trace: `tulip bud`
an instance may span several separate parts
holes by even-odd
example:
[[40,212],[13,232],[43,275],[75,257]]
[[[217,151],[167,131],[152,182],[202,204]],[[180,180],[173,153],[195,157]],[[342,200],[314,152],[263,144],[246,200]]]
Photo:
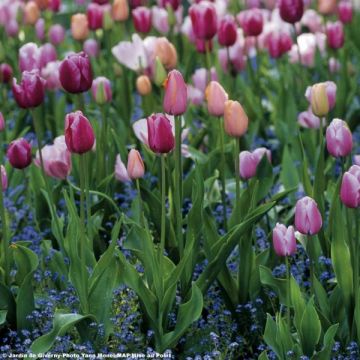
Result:
[[29,25],[35,25],[40,16],[40,11],[38,6],[35,1],[30,1],[26,3],[24,9],[25,19],[25,23]]
[[136,87],[138,92],[141,96],[145,96],[151,93],[152,89],[152,86],[149,77],[146,75],[141,75],[137,78],[136,83]]
[[65,122],[65,140],[68,150],[72,153],[82,154],[87,152],[91,150],[93,146],[95,141],[95,137],[93,129],[88,119],[85,117],[81,111],[77,111],[66,115]]
[[320,230],[322,226],[322,218],[316,202],[310,197],[307,196],[297,201],[295,209],[295,226],[299,232],[305,235],[313,235],[317,234]]
[[8,148],[7,152],[7,156],[11,165],[15,168],[18,169],[23,169],[30,165],[31,161],[32,161],[31,154],[31,146],[24,138],[20,138],[11,142]]
[[171,124],[168,118],[163,114],[159,113],[151,115],[147,118],[148,138],[148,143],[151,150],[156,153],[168,153],[173,150],[175,143],[174,137]]
[[155,59],[155,64],[154,79],[153,79],[155,84],[158,86],[162,86],[167,78],[167,74],[165,69],[163,65],[158,56]]
[[252,152],[246,151],[240,152],[239,157],[239,166],[240,176],[244,179],[248,179],[253,177],[256,175],[257,167],[265,155],[267,156],[269,162],[271,162],[271,151],[265,148],[258,148]]
[[303,0],[280,0],[279,4],[280,14],[281,18],[286,22],[293,24],[301,20],[304,10],[304,5]]
[[116,157],[115,168],[115,178],[118,180],[122,182],[126,182],[131,181],[131,180],[128,174],[125,164],[123,163],[121,159],[121,158],[119,153]]
[[[301,112],[298,116],[298,122],[301,126],[305,128],[309,128],[318,129],[320,126],[320,119],[312,113],[311,109],[310,107],[307,111]],[[325,125],[325,124],[326,123],[322,124]]]
[[2,113],[0,111],[0,132],[4,131],[5,127],[5,120]]
[[328,81],[323,83],[319,83],[307,88],[305,95],[311,105],[313,113],[317,116],[322,117],[326,115],[335,105],[336,97],[336,88],[337,90],[336,84],[330,81]]
[[349,23],[352,21],[353,13],[353,6],[350,0],[343,0],[339,2],[338,7],[338,15],[341,22],[345,24],[348,23]]
[[151,11],[148,7],[140,6],[133,10],[132,11],[132,15],[134,26],[137,32],[143,33],[147,33],[150,32],[152,23],[151,20]]
[[269,34],[268,41],[267,45],[269,53],[272,58],[279,58],[285,53],[291,50],[293,44],[292,39],[289,33],[287,32],[282,31],[276,32],[275,31]]
[[50,62],[56,61],[57,57],[56,49],[55,48],[52,44],[48,43],[46,44],[45,44],[39,48],[38,57],[38,65],[39,69],[43,68],[44,67]]
[[97,57],[99,54],[99,47],[98,42],[94,39],[87,39],[84,43],[83,47],[83,51],[90,57]]
[[225,101],[224,116],[224,127],[225,131],[229,136],[236,137],[240,137],[244,135],[247,130],[248,126],[248,118],[243,108],[239,102],[230,100]]
[[61,4],[61,0],[49,0],[49,4],[48,7],[51,11],[56,12],[58,12],[60,9]]
[[13,75],[13,71],[11,66],[9,64],[5,63],[4,63],[0,65],[0,83],[10,83],[12,79]]
[[128,156],[127,171],[129,177],[133,180],[141,178],[144,176],[145,169],[143,161],[140,154],[137,150],[133,149],[131,149]]
[[192,28],[194,33],[197,38],[204,40],[211,40],[215,35],[217,31],[217,16],[215,8],[212,3],[207,1],[203,1],[196,4],[191,5],[189,12],[192,24]]
[[273,231],[273,244],[275,252],[278,256],[289,256],[296,253],[296,241],[294,229],[293,225],[287,228],[284,224],[277,223]]
[[352,139],[352,134],[345,121],[338,119],[334,119],[327,128],[326,133],[326,139],[327,149],[330,154],[335,157],[340,157],[349,155],[351,153],[353,144]]
[[228,95],[220,84],[216,81],[211,81],[208,85],[205,91],[205,95],[208,107],[208,111],[211,115],[216,116],[223,116],[224,114],[225,103],[228,99]]
[[318,0],[318,12],[321,14],[325,15],[329,15],[334,14],[336,10],[337,0]]
[[343,203],[346,207],[353,208],[358,208],[360,205],[360,166],[356,165],[352,165],[348,171],[344,173],[342,180],[340,192],[340,198]]
[[225,15],[221,20],[219,24],[218,35],[218,40],[220,45],[228,47],[234,45],[236,41],[237,37],[237,27],[234,18],[230,15]]
[[1,179],[2,191],[5,191],[6,190],[8,186],[8,182],[6,170],[4,166],[2,164],[0,167],[1,175]]
[[35,26],[36,35],[39,40],[42,41],[45,39],[45,20],[43,18],[39,18],[36,23]]
[[258,9],[251,9],[240,12],[237,18],[241,27],[242,27],[244,31],[247,36],[257,36],[261,34],[263,30],[263,24],[264,22],[262,12]]
[[114,20],[117,21],[125,21],[128,19],[129,15],[129,8],[127,0],[114,0],[114,2],[112,8],[112,15]]
[[71,29],[72,35],[75,40],[83,41],[84,40],[88,37],[89,33],[88,20],[86,15],[84,14],[79,13],[77,14],[72,15],[71,20]]
[[328,46],[333,49],[338,49],[344,46],[344,33],[343,24],[339,21],[337,21],[333,23],[327,23],[326,27],[326,31]]
[[97,104],[102,105],[106,103],[111,102],[112,98],[112,93],[110,80],[105,77],[98,77],[93,81],[92,88],[92,95]]
[[163,108],[165,112],[171,115],[181,115],[185,113],[187,108],[187,88],[182,75],[178,70],[172,70],[168,75],[165,85],[165,93],[163,103]]
[[58,45],[64,41],[65,35],[65,30],[63,26],[58,24],[55,24],[54,26],[53,24],[49,30],[49,34],[48,34],[50,42],[54,45]]
[[38,70],[31,71],[24,71],[22,74],[22,79],[20,84],[18,85],[15,78],[13,81],[12,89],[14,97],[18,105],[22,108],[33,108],[38,106],[44,101],[45,95],[45,81],[40,76]]
[[169,42],[167,38],[163,37],[159,38],[157,38],[155,42],[154,52],[155,56],[157,56],[166,69],[170,70],[176,67],[177,61],[177,53],[175,48],[172,43]]
[[71,93],[80,93],[88,91],[91,88],[93,80],[91,63],[88,55],[83,52],[76,54],[71,54],[61,63],[59,71],[60,73],[60,80],[61,84],[65,90]]
[[92,3],[88,5],[87,11],[87,15],[88,25],[90,29],[90,30],[94,30],[101,29],[103,25],[103,8],[102,6],[95,3]]

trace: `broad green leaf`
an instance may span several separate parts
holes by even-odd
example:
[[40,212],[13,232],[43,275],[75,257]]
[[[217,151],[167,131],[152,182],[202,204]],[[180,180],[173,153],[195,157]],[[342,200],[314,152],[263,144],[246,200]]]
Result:
[[324,336],[323,348],[312,357],[313,360],[327,360],[331,358],[331,354],[334,343],[334,338],[338,329],[339,325],[340,324],[335,324],[331,326],[330,326],[326,332]]
[[264,266],[260,266],[260,279],[263,285],[266,285],[270,287],[278,294],[280,302],[285,305],[288,306],[287,301],[287,280],[285,279],[279,279],[274,277],[270,269]]
[[277,332],[278,332],[276,323],[272,318],[270,314],[267,314],[267,318],[266,323],[264,334],[264,339],[266,343],[275,353],[280,360],[284,360],[281,344],[278,343],[277,338]]

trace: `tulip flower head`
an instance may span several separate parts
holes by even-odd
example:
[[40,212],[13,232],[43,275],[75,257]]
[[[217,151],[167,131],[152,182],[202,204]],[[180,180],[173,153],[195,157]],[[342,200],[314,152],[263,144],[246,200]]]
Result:
[[143,177],[144,175],[145,169],[143,161],[139,151],[135,150],[136,149],[131,149],[128,156],[127,171],[128,175],[130,179],[135,180]]
[[230,100],[225,101],[224,120],[224,129],[226,133],[230,136],[235,137],[240,137],[244,135],[247,130],[248,126],[248,118],[243,108],[239,102]]
[[344,30],[342,22],[338,21],[337,21],[333,23],[327,23],[326,30],[327,41],[328,45],[330,48],[335,50],[343,47],[345,39],[344,36]]
[[215,8],[211,2],[207,1],[202,1],[199,3],[195,3],[191,6],[189,10],[189,14],[191,19],[192,27],[194,33],[197,38],[204,40],[211,40],[215,35],[217,31],[217,16]]
[[334,119],[327,128],[326,133],[326,139],[327,149],[330,154],[335,157],[341,157],[349,155],[351,153],[353,144],[351,132],[345,121],[338,119]]
[[13,75],[13,71],[11,66],[9,64],[5,63],[4,63],[0,65],[0,83],[10,83],[12,79]]
[[236,41],[237,37],[237,25],[236,27],[235,19],[230,15],[225,15],[220,21],[218,31],[218,40],[220,45],[228,47],[234,45]]
[[255,9],[251,9],[245,10],[239,13],[237,17],[239,23],[242,28],[247,36],[257,36],[261,34],[263,30],[263,24],[264,22],[262,13],[259,9],[253,8]]
[[157,154],[162,153],[168,153],[172,151],[175,145],[175,141],[170,122],[166,115],[159,113],[151,115],[147,118],[148,138],[148,143],[151,150]]
[[168,75],[167,79],[165,83],[165,93],[164,97],[163,106],[165,112],[171,115],[181,115],[185,113],[187,108],[187,87],[183,78],[182,74],[176,70],[172,70]]
[[221,85],[216,81],[211,81],[208,85],[205,91],[205,95],[207,103],[209,113],[214,116],[222,116],[224,115],[225,107],[225,103],[228,99],[228,95]]
[[105,77],[100,76],[95,79],[94,80],[92,86],[92,90],[91,88],[93,98],[97,104],[102,105],[111,102],[112,98],[112,92],[110,80]]
[[305,95],[310,103],[312,110],[313,114],[319,117],[323,117],[327,115],[330,110],[335,106],[336,96],[336,92],[337,88],[335,82],[328,81],[323,83],[319,83],[307,88]]
[[292,226],[287,227],[283,224],[277,223],[273,231],[273,244],[275,252],[279,256],[289,256],[296,253],[296,241],[294,227]]
[[280,0],[279,3],[280,15],[282,19],[286,22],[293,24],[301,20],[302,16],[304,12],[304,4],[303,0]]
[[72,35],[75,40],[83,41],[88,37],[89,33],[89,26],[87,16],[84,14],[79,13],[77,14],[72,15],[71,20],[71,31]]
[[7,156],[11,165],[15,168],[19,169],[23,169],[30,165],[31,161],[32,161],[31,152],[31,145],[23,138],[19,138],[19,139],[12,141],[9,146],[7,152]]
[[132,15],[134,26],[137,32],[143,33],[147,33],[150,32],[152,23],[151,18],[152,18],[152,14],[150,9],[146,7],[142,6],[140,6],[133,10],[132,11]]
[[344,205],[349,208],[356,208],[360,207],[360,165],[352,165],[348,171],[344,173],[342,180],[340,191],[340,198]]
[[270,163],[271,161],[271,152],[267,149],[262,147],[254,150],[253,152],[245,151],[240,152],[239,157],[239,163],[240,161],[239,167],[240,175],[243,179],[248,180],[256,175],[257,168],[259,164],[265,155]]
[[351,22],[353,17],[353,8],[352,1],[348,0],[341,0],[338,4],[338,15],[341,22],[345,24]]
[[320,230],[322,226],[322,217],[317,204],[312,198],[307,196],[297,201],[295,209],[295,225],[297,230],[301,233],[305,235],[313,235],[317,234]]

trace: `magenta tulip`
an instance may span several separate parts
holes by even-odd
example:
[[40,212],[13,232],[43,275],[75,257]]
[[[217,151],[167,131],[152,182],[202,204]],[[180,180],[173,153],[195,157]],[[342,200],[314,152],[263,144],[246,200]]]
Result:
[[341,22],[345,24],[348,23],[349,23],[352,21],[353,13],[353,6],[351,1],[349,0],[343,0],[339,2],[338,7],[338,15]]
[[237,37],[237,28],[234,17],[230,15],[225,15],[220,21],[218,31],[218,40],[220,45],[228,47],[234,45],[236,41]]
[[165,85],[165,93],[163,103],[163,108],[165,112],[171,115],[181,115],[185,113],[187,108],[187,87],[182,75],[178,70],[172,70],[168,75]]
[[55,24],[54,26],[53,24],[49,30],[49,34],[48,34],[50,42],[54,45],[58,45],[64,41],[65,35],[65,30],[63,26],[59,24]]
[[271,57],[277,59],[275,58],[279,58],[284,54],[291,50],[293,43],[291,36],[288,32],[283,31],[279,31],[277,32],[275,31],[270,33],[268,38],[267,45],[268,50]]
[[61,4],[61,0],[49,0],[48,8],[52,11],[54,12],[58,12],[60,9]]
[[303,0],[280,0],[279,3],[280,15],[282,19],[286,22],[293,24],[301,20],[302,16],[304,12],[304,5]]
[[295,226],[299,232],[305,235],[313,235],[317,234],[320,230],[322,226],[322,219],[320,211],[319,211],[317,203],[310,197],[307,196],[297,201],[295,209]]
[[93,79],[91,63],[88,55],[83,52],[76,54],[71,54],[64,60],[62,62],[59,69],[60,75],[60,80],[61,84],[65,90],[71,93],[80,93],[88,91],[92,85]]
[[212,3],[207,1],[203,1],[192,5],[189,10],[189,14],[191,19],[192,27],[194,33],[197,38],[204,40],[208,40],[212,39],[215,35],[217,31],[217,16],[215,8]]
[[279,256],[288,256],[296,253],[296,240],[295,236],[294,227],[292,226],[287,227],[283,224],[277,223],[273,231],[273,244],[275,252]]
[[339,21],[338,21],[331,23],[327,23],[326,28],[326,33],[328,46],[332,49],[338,49],[343,47],[344,43],[344,31],[343,24]]
[[9,64],[5,63],[4,63],[0,65],[0,83],[10,83],[10,80],[11,82],[13,76],[13,72],[12,68]]
[[95,137],[93,129],[89,121],[83,114],[80,110],[66,115],[65,121],[65,140],[68,150],[72,153],[82,154],[87,152],[91,150],[93,146],[95,141]]
[[248,9],[250,10],[245,10],[239,13],[237,17],[237,20],[247,36],[257,36],[261,34],[263,30],[263,24],[264,22],[262,12],[258,9]]
[[38,106],[44,101],[45,95],[45,80],[40,77],[38,70],[31,71],[24,71],[22,74],[22,79],[20,84],[18,85],[15,78],[13,81],[12,89],[14,97],[18,105],[22,108],[33,108]]
[[19,139],[12,141],[9,146],[7,152],[7,156],[11,165],[15,168],[19,169],[23,169],[30,165],[31,161],[32,161],[31,152],[31,145],[23,138],[19,138]]
[[88,5],[87,10],[87,17],[88,21],[89,29],[94,30],[101,29],[103,25],[103,12],[104,14],[103,6],[100,5],[95,3],[92,3]]
[[132,11],[132,17],[134,25],[136,31],[142,33],[146,33],[150,32],[152,24],[152,16],[151,11],[148,7],[140,6],[133,10]]
[[326,139],[327,149],[330,154],[335,157],[341,157],[349,155],[351,153],[353,144],[351,132],[345,121],[338,119],[334,119],[327,128],[326,133]]
[[346,207],[353,208],[358,208],[360,205],[360,166],[356,165],[352,165],[348,171],[344,173],[342,180],[340,192],[340,198],[343,203]]
[[147,118],[148,138],[148,143],[151,150],[156,153],[168,153],[173,150],[175,143],[174,137],[171,124],[169,120],[165,115],[161,113],[157,113],[152,115]]

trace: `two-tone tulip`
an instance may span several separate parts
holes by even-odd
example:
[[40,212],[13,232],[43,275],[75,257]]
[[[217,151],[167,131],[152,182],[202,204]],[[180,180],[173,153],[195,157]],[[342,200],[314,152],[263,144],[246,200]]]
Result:
[[322,217],[317,204],[314,199],[307,196],[298,200],[296,204],[295,211],[295,225],[297,230],[301,233],[305,235],[313,235],[317,234],[320,230],[322,226]]
[[174,134],[173,136],[172,127],[169,120],[165,115],[161,113],[157,113],[152,115],[147,118],[148,142],[148,144],[151,150],[156,153],[168,153],[172,151],[174,147],[175,143]]
[[360,166],[356,165],[352,165],[348,171],[344,173],[342,180],[340,191],[340,198],[343,204],[347,207],[352,208],[356,208],[360,207]]
[[228,47],[234,45],[236,41],[237,37],[237,28],[234,17],[230,15],[226,15],[220,20],[219,24],[218,33],[218,41],[221,46],[225,46]]
[[210,40],[216,35],[217,29],[217,16],[215,8],[211,2],[205,1],[201,1],[203,2],[192,4],[189,10],[189,14],[191,19],[192,27],[194,33],[197,38],[204,40]]
[[165,85],[165,92],[163,104],[163,108],[165,112],[171,115],[181,115],[185,113],[187,108],[187,87],[183,78],[182,74],[176,70],[172,70],[168,75]]
[[19,169],[23,169],[30,165],[32,160],[31,153],[31,146],[27,140],[23,138],[19,138],[11,142],[7,150],[7,156],[10,163],[14,168]]
[[334,119],[327,128],[326,133],[326,141],[327,149],[330,154],[335,157],[341,157],[346,156],[350,154],[352,150],[353,141],[352,140],[352,134],[346,122],[340,119]]
[[105,77],[101,76],[94,79],[91,90],[93,99],[94,99],[97,104],[102,105],[111,102],[112,98],[112,92],[110,80]]
[[143,33],[147,33],[150,32],[152,24],[152,13],[150,9],[146,7],[142,6],[140,6],[133,10],[132,11],[132,17],[134,26],[137,32]]
[[335,105],[336,97],[336,93],[337,87],[335,83],[331,81],[326,81],[328,82],[319,83],[307,88],[305,95],[311,105],[312,111],[315,115],[319,117],[323,117],[328,114],[329,111],[332,110]]
[[277,223],[273,231],[273,244],[275,252],[278,256],[289,256],[296,253],[296,241],[294,227],[292,226],[287,227],[283,224]]

